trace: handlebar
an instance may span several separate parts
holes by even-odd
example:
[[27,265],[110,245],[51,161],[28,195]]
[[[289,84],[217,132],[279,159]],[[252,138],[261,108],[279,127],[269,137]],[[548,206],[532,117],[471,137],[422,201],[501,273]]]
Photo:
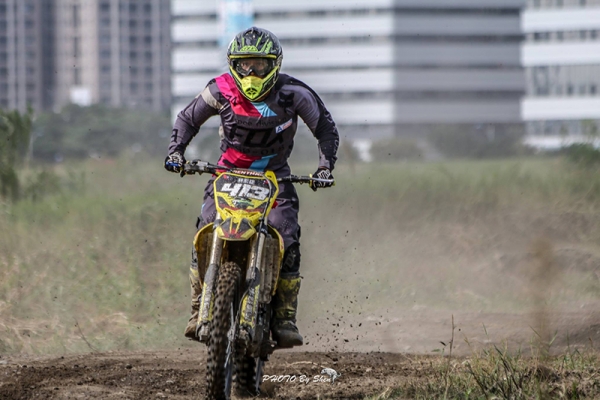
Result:
[[232,169],[224,166],[218,166],[204,161],[198,160],[194,160],[185,163],[181,172],[180,171],[180,176],[190,175],[206,173],[218,174],[222,171],[228,171]]
[[282,178],[277,178],[277,182],[280,183],[284,182],[304,184],[305,183],[315,182],[334,183],[334,179],[328,179],[314,178],[310,176],[306,176],[288,175],[290,176],[280,177]]
[[[180,173],[180,176],[208,173],[219,175],[224,172],[239,170],[256,172],[256,171],[239,168],[233,168],[212,164],[211,163],[195,159],[183,165],[183,169]],[[314,178],[311,176],[304,176],[290,175],[276,179],[278,183],[286,182],[293,183],[297,183],[301,184],[315,182],[334,183],[334,179],[328,179]]]

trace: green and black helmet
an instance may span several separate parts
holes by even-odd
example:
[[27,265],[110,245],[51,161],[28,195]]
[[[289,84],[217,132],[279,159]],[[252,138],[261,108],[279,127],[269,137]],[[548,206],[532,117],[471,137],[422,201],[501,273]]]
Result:
[[276,36],[268,30],[252,27],[237,34],[230,44],[227,54],[230,71],[242,95],[251,101],[261,101],[274,86],[278,78],[282,60],[282,51],[280,43]]

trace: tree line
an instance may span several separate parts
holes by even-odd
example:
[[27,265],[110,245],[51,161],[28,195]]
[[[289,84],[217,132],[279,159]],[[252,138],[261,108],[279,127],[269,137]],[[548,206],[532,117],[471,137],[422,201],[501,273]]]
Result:
[[18,200],[26,194],[18,172],[30,161],[49,164],[69,160],[74,160],[92,157],[115,157],[125,151],[136,152],[144,152],[151,155],[163,155],[166,151],[171,125],[168,113],[154,113],[136,110],[112,108],[101,105],[95,105],[88,107],[70,105],[57,113],[44,113],[35,117],[32,109],[24,113],[14,110],[0,110],[0,198],[7,200]]

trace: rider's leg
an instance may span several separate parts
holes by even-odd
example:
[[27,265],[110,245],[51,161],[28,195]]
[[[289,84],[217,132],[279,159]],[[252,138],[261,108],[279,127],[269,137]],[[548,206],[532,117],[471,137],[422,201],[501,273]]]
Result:
[[299,201],[294,186],[288,183],[282,185],[280,193],[277,199],[277,207],[269,214],[269,223],[278,230],[284,241],[285,251],[276,292],[272,304],[275,317],[272,328],[273,337],[280,347],[290,347],[302,345],[303,340],[296,325],[296,318],[301,277],[299,273],[300,263],[300,228],[298,220]]
[[303,344],[303,339],[298,330],[296,323],[296,319],[298,303],[298,298],[301,282],[301,278],[299,272],[300,260],[299,243],[294,243],[286,250],[283,263],[278,282],[276,293],[272,303],[275,317],[272,329],[273,337],[280,347],[288,347],[299,346]]
[[192,254],[192,262],[191,262],[189,275],[191,290],[191,316],[185,329],[184,336],[192,340],[198,340],[196,333],[196,324],[198,319],[199,307],[199,301],[202,291],[198,268],[198,262],[196,249],[193,247]]
[[[193,248],[190,268],[191,304],[191,315],[184,332],[184,336],[192,340],[198,340],[196,333],[196,327],[199,310],[199,298],[202,292],[201,281],[204,277],[199,277],[198,264],[198,258],[195,247]],[[204,202],[202,206],[201,214],[198,219],[196,225],[197,229],[200,229],[207,224],[213,222],[216,216],[216,210],[214,202],[212,178],[205,189]]]

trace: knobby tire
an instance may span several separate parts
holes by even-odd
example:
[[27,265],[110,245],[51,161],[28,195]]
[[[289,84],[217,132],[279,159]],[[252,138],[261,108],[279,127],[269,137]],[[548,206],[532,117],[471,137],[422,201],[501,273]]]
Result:
[[[232,378],[230,374],[233,374],[233,367],[226,371],[225,364],[227,356],[228,339],[227,335],[231,326],[231,317],[232,303],[234,314],[237,310],[237,304],[233,304],[235,300],[241,273],[240,267],[234,262],[227,262],[220,267],[215,297],[213,312],[213,316],[208,345],[207,376],[207,384],[206,399],[215,400],[228,400],[230,397],[230,393],[226,393],[226,380]],[[230,364],[234,362],[232,353],[232,359],[230,359]]]
[[[241,397],[254,397],[259,395],[260,391],[259,389],[262,372],[262,362],[259,360],[244,354],[238,353],[235,361],[236,375],[236,394]],[[259,369],[257,372],[257,366]]]

